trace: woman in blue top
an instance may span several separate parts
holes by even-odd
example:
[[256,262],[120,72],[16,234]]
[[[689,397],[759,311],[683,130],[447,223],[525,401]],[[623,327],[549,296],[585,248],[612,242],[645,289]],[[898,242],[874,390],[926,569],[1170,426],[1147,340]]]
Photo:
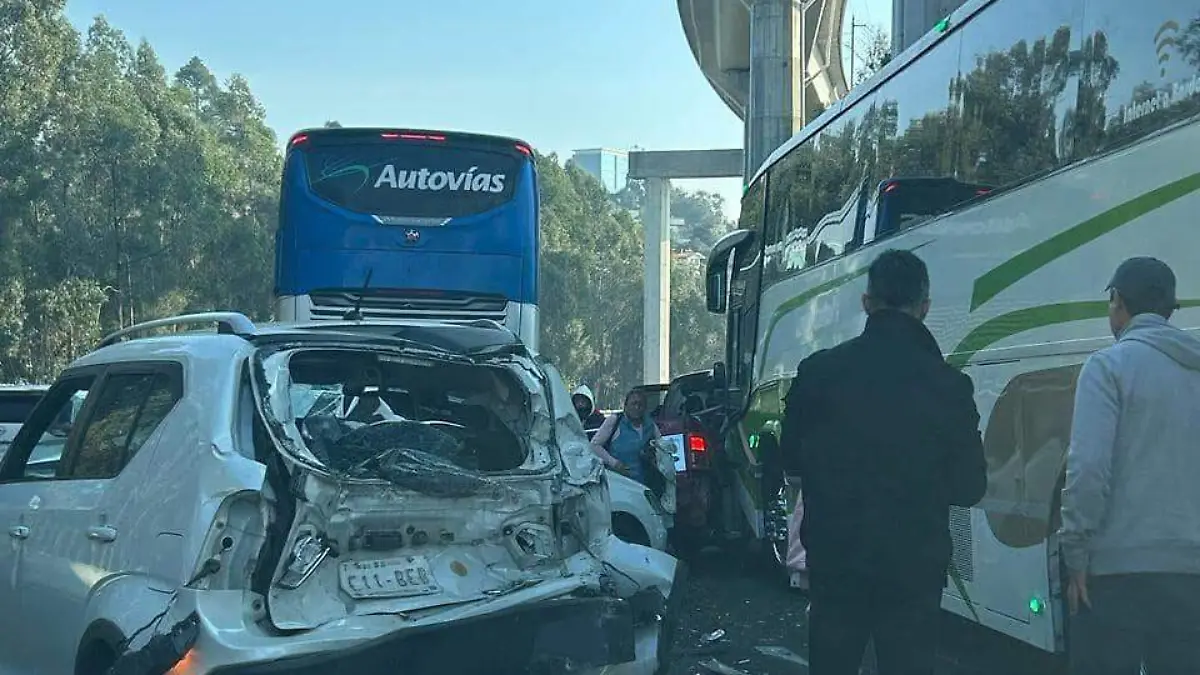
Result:
[[648,413],[645,393],[639,389],[633,389],[626,395],[622,412],[607,418],[596,433],[592,440],[593,448],[601,458],[607,467],[618,471],[645,485],[643,472],[642,453],[652,440],[660,437],[656,424]]

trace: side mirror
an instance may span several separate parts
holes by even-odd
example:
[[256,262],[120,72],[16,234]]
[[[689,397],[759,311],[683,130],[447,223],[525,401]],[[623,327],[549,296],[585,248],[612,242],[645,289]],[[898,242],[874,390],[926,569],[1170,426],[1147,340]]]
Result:
[[727,307],[728,289],[727,276],[725,268],[706,270],[705,288],[706,294],[706,308],[710,313],[721,314],[725,313]]
[[715,243],[707,261],[705,272],[706,308],[710,313],[723,314],[727,310],[730,272],[729,265],[734,253],[751,245],[756,237],[754,230],[740,229],[728,233]]
[[722,362],[715,362],[712,368],[712,380],[714,388],[718,390],[724,390],[727,386],[727,373],[725,364]]

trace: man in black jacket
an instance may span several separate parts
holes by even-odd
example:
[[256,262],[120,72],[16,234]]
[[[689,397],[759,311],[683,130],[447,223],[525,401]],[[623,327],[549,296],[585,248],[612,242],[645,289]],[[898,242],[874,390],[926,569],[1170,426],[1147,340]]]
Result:
[[949,506],[974,506],[986,491],[986,469],[971,379],[946,363],[936,341],[923,322],[930,306],[926,264],[910,251],[888,250],[871,263],[863,306],[868,316],[864,333],[838,346],[812,354],[801,362],[786,402],[781,441],[784,464],[800,478],[804,512],[801,533],[810,572],[809,656],[813,675],[856,675],[867,644],[873,637],[880,675],[933,674],[941,596],[950,562]]

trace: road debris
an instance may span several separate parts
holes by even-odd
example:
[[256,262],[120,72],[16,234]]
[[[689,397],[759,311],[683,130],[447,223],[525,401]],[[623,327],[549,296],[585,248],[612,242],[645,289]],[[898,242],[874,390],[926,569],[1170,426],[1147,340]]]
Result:
[[754,647],[755,650],[764,655],[795,663],[805,667],[809,666],[807,659],[784,647],[775,645],[759,645]]
[[721,662],[714,658],[711,658],[696,665],[716,675],[751,675],[745,671],[729,666]]

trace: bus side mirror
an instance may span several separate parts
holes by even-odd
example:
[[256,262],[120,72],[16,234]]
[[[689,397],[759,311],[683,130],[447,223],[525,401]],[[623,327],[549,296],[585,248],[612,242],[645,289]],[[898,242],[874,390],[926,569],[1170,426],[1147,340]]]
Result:
[[710,313],[723,314],[726,310],[728,293],[726,271],[722,268],[718,271],[708,270],[706,276],[706,308]]
[[727,386],[727,373],[725,364],[722,362],[716,362],[712,368],[712,381],[714,389],[719,390],[717,391],[724,390]]
[[740,229],[728,233],[715,243],[707,261],[705,272],[706,308],[710,313],[723,314],[727,310],[728,302],[730,271],[729,266],[734,254],[753,243],[755,236],[754,230]]

